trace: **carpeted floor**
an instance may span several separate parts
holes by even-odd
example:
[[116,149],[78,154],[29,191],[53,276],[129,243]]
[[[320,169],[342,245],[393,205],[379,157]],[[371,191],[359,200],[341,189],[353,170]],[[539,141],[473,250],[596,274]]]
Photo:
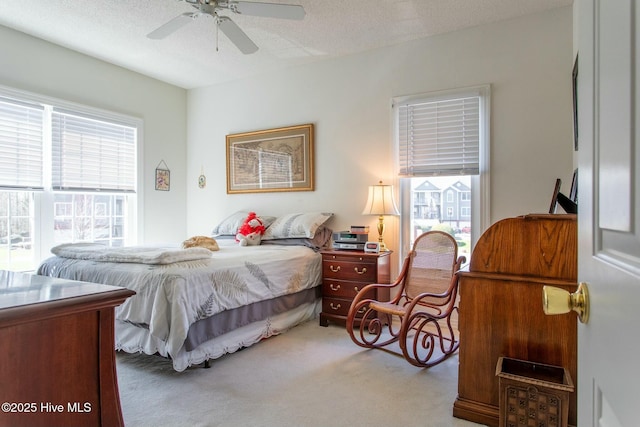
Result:
[[316,319],[236,353],[211,362],[211,369],[192,368],[180,373],[174,372],[170,362],[157,356],[118,354],[117,365],[121,402],[125,424],[129,427],[192,426],[329,427],[388,426],[411,427],[472,427],[476,424],[452,417],[452,406],[456,396],[458,359],[457,355],[431,369],[421,369],[408,364],[403,358],[381,350],[367,350],[353,344],[344,328],[339,326],[320,327]]

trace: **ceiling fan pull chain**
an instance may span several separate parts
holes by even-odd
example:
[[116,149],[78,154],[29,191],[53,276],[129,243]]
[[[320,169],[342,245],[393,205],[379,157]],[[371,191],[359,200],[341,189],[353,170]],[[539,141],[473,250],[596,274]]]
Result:
[[217,15],[216,16],[216,52],[220,51],[219,50],[218,39],[219,41],[219,19]]

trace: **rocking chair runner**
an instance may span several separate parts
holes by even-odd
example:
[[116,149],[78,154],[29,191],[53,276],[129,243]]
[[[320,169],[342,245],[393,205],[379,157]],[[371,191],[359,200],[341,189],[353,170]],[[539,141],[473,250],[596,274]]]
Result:
[[[458,247],[456,241],[451,235],[440,231],[430,231],[418,236],[411,251],[404,260],[403,267],[397,280],[391,284],[370,284],[360,290],[351,304],[347,319],[346,327],[353,341],[362,347],[377,348],[398,342],[403,355],[408,362],[418,367],[429,367],[441,362],[454,353],[459,347],[456,330],[451,321],[452,315],[458,311],[457,302],[458,279],[456,273],[466,260],[464,256],[457,257]],[[392,297],[391,301],[378,301],[372,298],[375,288],[390,288]],[[399,319],[399,324],[393,322],[394,318]]]

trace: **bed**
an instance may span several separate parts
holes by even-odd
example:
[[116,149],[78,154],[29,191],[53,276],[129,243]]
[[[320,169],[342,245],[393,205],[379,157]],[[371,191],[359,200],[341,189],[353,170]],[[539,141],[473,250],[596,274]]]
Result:
[[[130,353],[158,354],[171,359],[175,370],[180,371],[249,346],[317,316],[320,310],[321,256],[318,251],[332,231],[321,225],[331,216],[308,218],[309,214],[296,214],[273,219],[272,230],[268,227],[261,245],[255,246],[241,246],[229,235],[237,228],[232,224],[225,234],[217,234],[218,252],[199,247],[183,249],[178,246],[109,248],[95,244],[81,243],[59,245],[51,250],[55,255],[42,262],[37,271],[41,275],[127,287],[137,293],[116,309],[116,349]],[[213,232],[225,232],[219,225]],[[236,222],[242,213],[236,213]]]

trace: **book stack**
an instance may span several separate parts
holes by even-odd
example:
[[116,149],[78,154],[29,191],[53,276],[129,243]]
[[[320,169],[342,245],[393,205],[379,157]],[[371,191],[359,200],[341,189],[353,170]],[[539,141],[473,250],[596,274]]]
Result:
[[356,234],[368,234],[369,232],[369,226],[356,225],[352,225],[350,228],[350,232]]

